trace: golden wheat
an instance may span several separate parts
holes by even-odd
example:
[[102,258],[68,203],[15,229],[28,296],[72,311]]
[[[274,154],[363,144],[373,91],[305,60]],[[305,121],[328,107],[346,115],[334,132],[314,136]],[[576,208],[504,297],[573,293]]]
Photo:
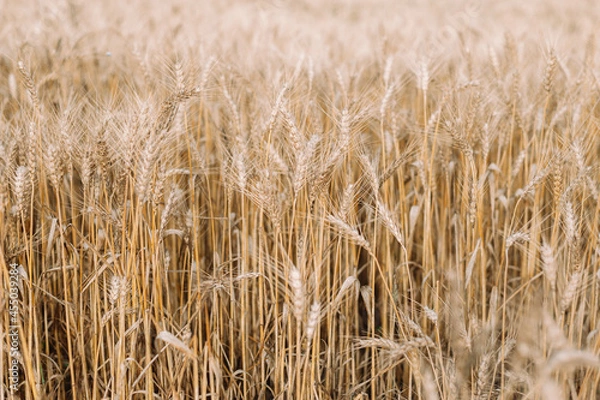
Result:
[[110,0],[96,4],[78,2],[4,2],[0,28],[0,290],[0,398],[47,399],[441,399],[600,398],[600,137],[595,30],[600,10],[593,2],[517,1],[475,3],[461,0],[439,3],[383,0],[166,2],[122,3]]

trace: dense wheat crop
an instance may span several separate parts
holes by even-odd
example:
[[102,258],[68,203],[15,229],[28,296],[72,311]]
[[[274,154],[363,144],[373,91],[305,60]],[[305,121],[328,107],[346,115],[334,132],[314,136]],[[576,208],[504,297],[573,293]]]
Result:
[[0,180],[0,399],[600,399],[600,86],[595,24],[600,18],[600,6],[594,1],[427,1],[361,0],[116,2],[0,0]]

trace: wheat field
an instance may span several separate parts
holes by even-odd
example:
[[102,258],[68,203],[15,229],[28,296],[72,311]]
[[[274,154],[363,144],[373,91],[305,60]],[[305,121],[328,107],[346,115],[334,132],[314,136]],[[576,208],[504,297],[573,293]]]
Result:
[[597,1],[548,1],[268,0],[87,2],[0,0],[0,347],[0,400],[9,399],[440,399],[600,399],[600,69],[596,33],[600,7]]

